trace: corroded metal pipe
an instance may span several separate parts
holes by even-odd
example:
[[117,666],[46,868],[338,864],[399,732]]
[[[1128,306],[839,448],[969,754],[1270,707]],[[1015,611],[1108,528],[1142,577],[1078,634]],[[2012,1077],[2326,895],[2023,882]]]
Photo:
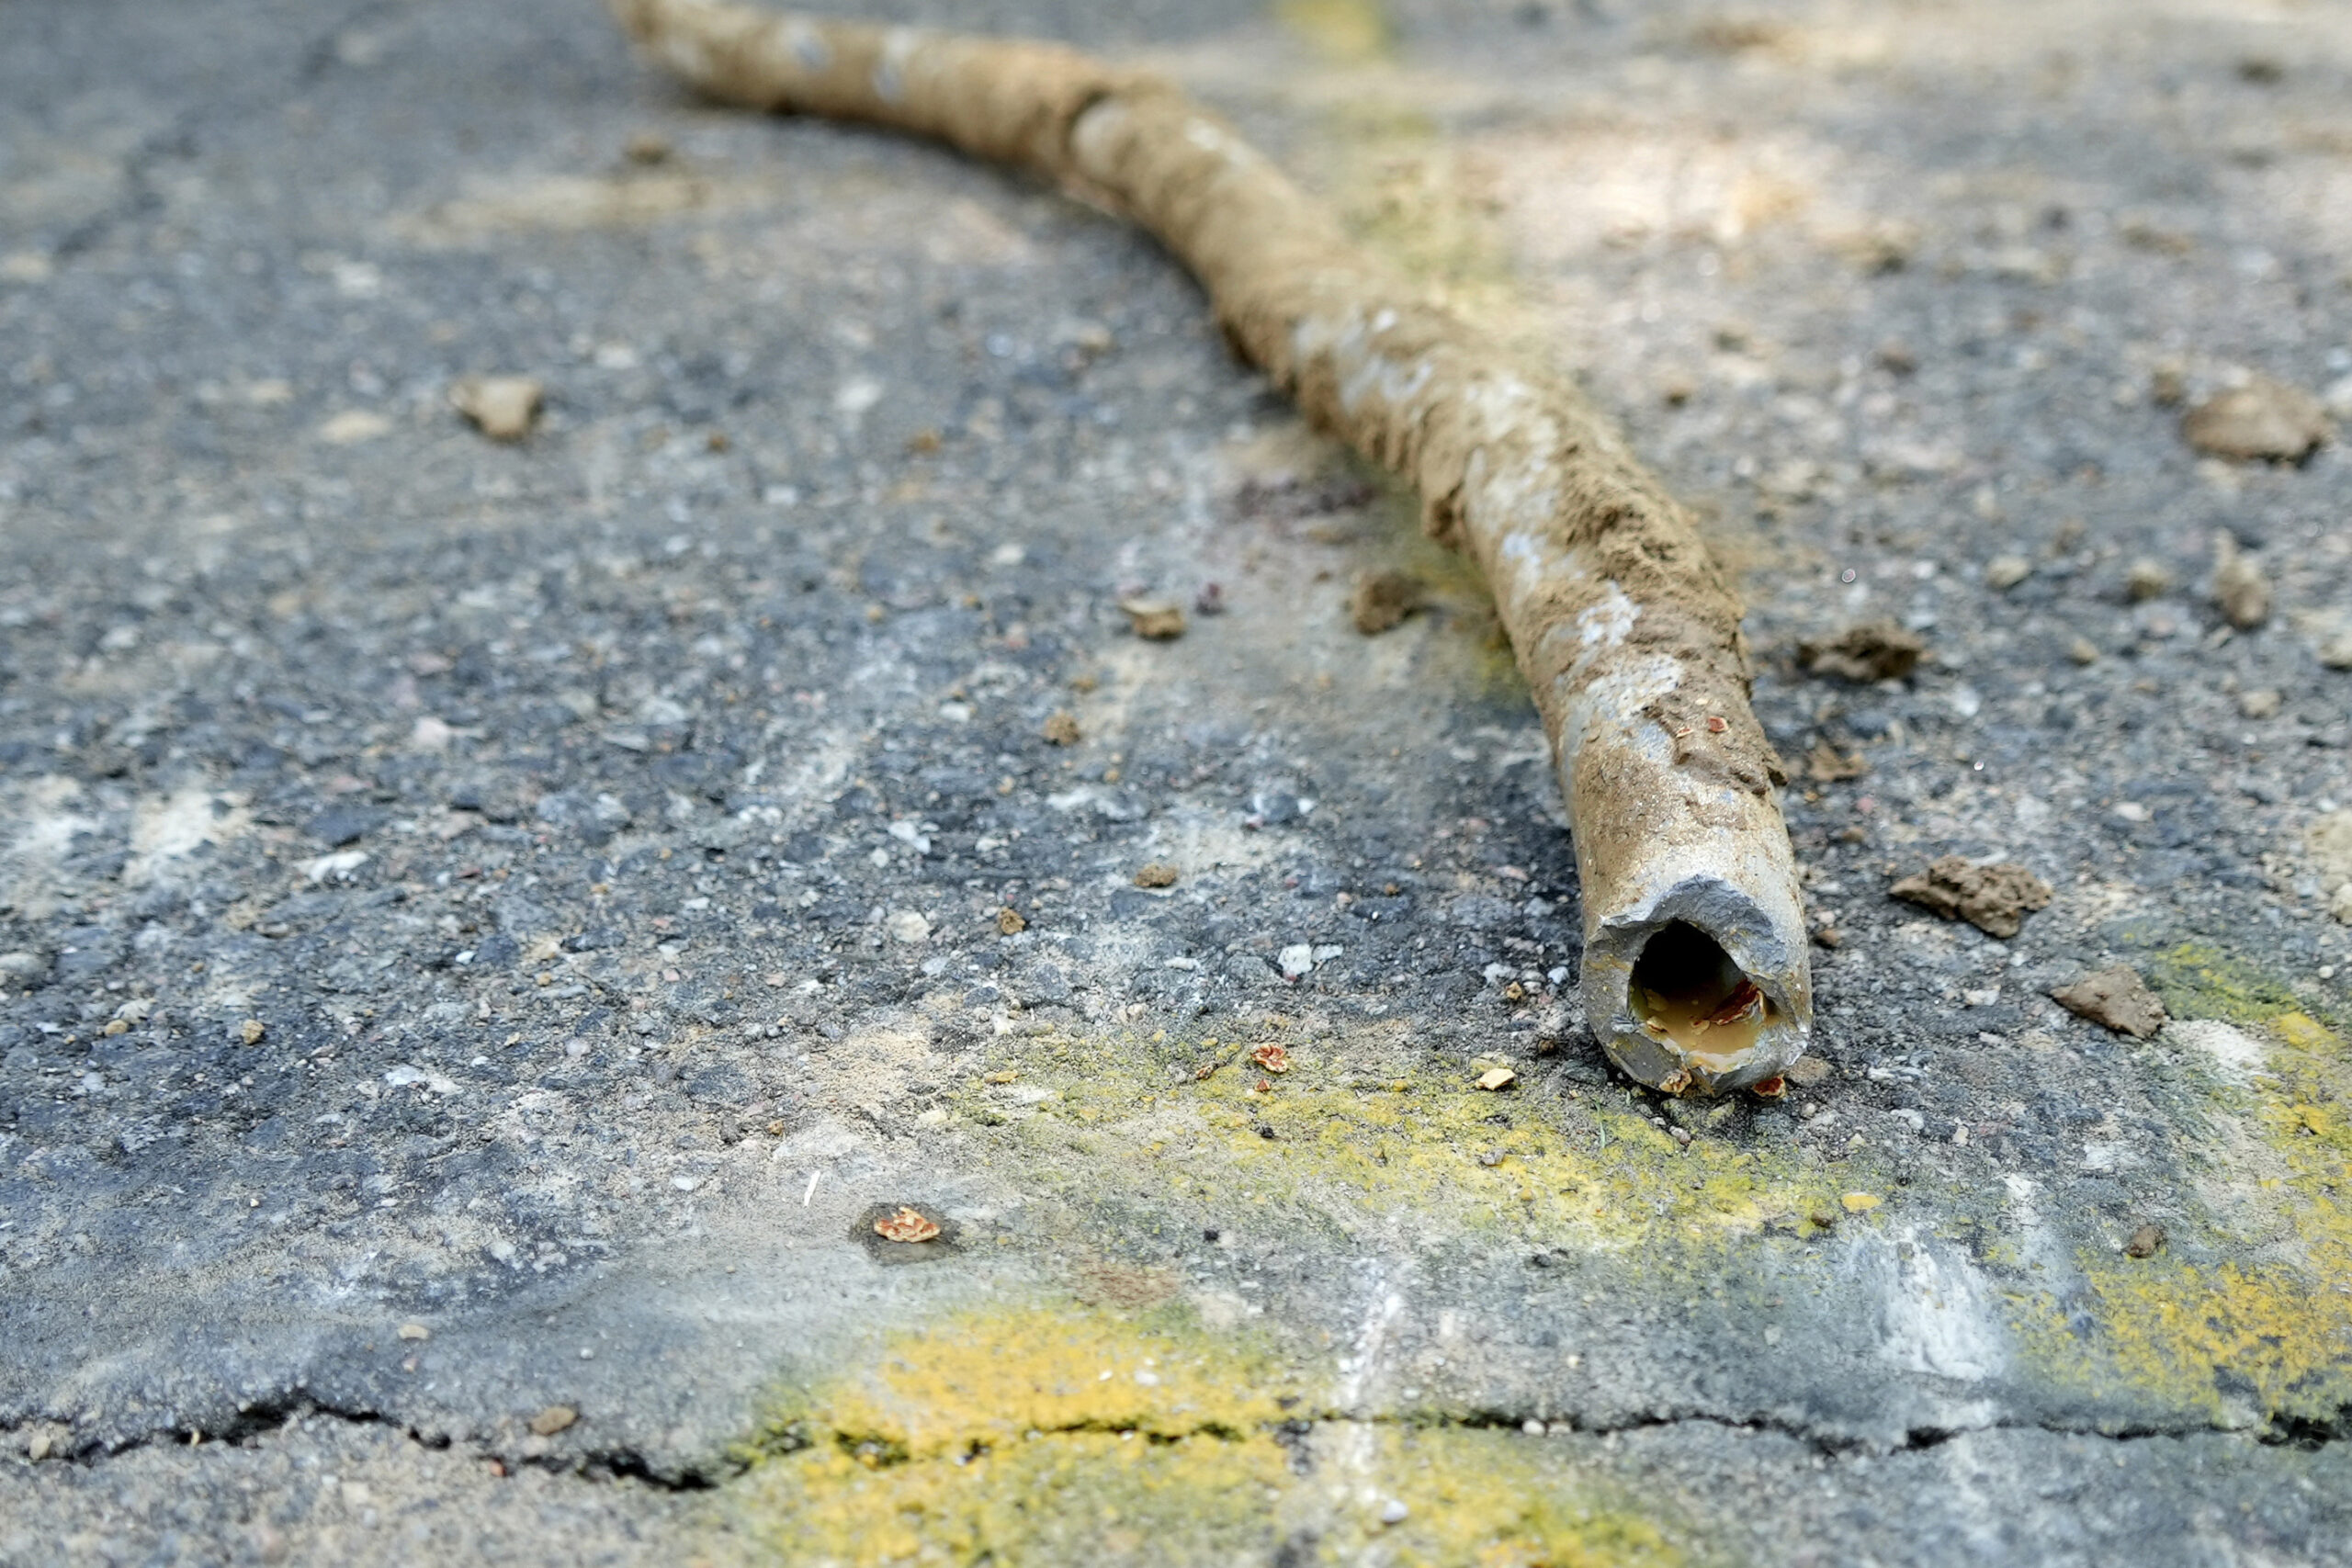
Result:
[[712,0],[611,0],[616,16],[650,51],[705,94],[764,109],[867,122],[941,139],[970,155],[1027,166],[1130,217],[1155,234],[1205,286],[1233,344],[1295,398],[1309,418],[1417,487],[1430,534],[1478,559],[1544,722],[1573,828],[1584,912],[1583,1006],[1597,1038],[1628,1074],[1660,1089],[1717,1091],[1770,1080],[1801,1054],[1812,1025],[1809,962],[1792,853],[1773,790],[1785,777],[1750,708],[1748,663],[1737,597],[1679,507],[1575,388],[1442,309],[1344,237],[1336,221],[1220,119],[1168,84],[1058,47],[760,12]]

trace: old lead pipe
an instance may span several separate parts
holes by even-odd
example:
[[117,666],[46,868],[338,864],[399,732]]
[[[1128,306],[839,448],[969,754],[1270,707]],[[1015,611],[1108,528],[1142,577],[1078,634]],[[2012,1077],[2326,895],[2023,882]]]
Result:
[[1416,486],[1431,536],[1477,558],[1544,723],[1572,824],[1584,908],[1583,1008],[1595,1035],[1626,1073],[1659,1089],[1716,1092],[1770,1081],[1801,1055],[1812,1027],[1811,975],[1792,852],[1773,790],[1786,779],[1752,712],[1740,602],[1680,508],[1573,386],[1440,307],[1344,237],[1334,220],[1220,119],[1166,83],[1048,44],[853,24],[700,0],[611,0],[615,14],[648,51],[705,95],[760,108],[862,121],[941,139],[970,155],[1027,166],[1147,227],[1202,280],[1230,338],[1319,424]]

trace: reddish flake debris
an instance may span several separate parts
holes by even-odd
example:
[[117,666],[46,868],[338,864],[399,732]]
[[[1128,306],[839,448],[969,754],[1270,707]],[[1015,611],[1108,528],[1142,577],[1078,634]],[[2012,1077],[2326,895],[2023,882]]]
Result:
[[874,1230],[886,1239],[896,1243],[913,1244],[928,1242],[941,1235],[941,1226],[910,1206],[901,1206],[895,1214],[875,1221]]
[[1740,1021],[1752,1014],[1762,1002],[1762,994],[1754,982],[1744,978],[1734,989],[1722,1005],[1704,1021],[1710,1026],[1722,1026]]
[[1751,1092],[1762,1099],[1778,1100],[1786,1095],[1787,1084],[1783,1077],[1777,1075],[1758,1081],[1751,1087]]
[[1250,1054],[1250,1060],[1265,1071],[1273,1074],[1283,1074],[1290,1070],[1291,1066],[1285,1047],[1277,1043],[1269,1043],[1256,1047]]
[[1706,717],[1706,727],[1711,733],[1722,734],[1729,728],[1726,719],[1722,716],[1711,715]]

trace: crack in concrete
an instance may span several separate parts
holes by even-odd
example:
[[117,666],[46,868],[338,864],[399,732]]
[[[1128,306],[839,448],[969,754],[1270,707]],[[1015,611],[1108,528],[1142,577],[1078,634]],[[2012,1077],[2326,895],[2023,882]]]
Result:
[[[1825,1432],[1782,1417],[1693,1410],[1638,1413],[1614,1421],[1592,1422],[1572,1415],[1546,1417],[1494,1407],[1454,1414],[1407,1411],[1375,1415],[1329,1408],[1291,1415],[1263,1430],[1286,1448],[1296,1448],[1317,1427],[1361,1427],[1424,1430],[1475,1429],[1522,1432],[1530,1420],[1543,1420],[1547,1431],[1603,1438],[1690,1425],[1781,1436],[1825,1458],[1925,1452],[1975,1432],[2035,1432],[2121,1443],[2209,1435],[2313,1451],[2352,1436],[2352,1421],[2322,1422],[2304,1417],[2275,1417],[2259,1430],[2195,1423],[2110,1427],[2007,1418],[1956,1427],[1918,1426],[1891,1446],[1856,1435]],[[375,1410],[302,1399],[264,1401],[242,1409],[228,1427],[215,1430],[166,1426],[112,1443],[92,1439],[52,1451],[51,1457],[87,1468],[126,1452],[170,1444],[202,1449],[243,1447],[313,1416],[357,1427],[382,1426],[435,1450],[461,1447],[482,1459],[600,1483],[628,1480],[673,1494],[711,1490],[748,1467],[738,1460],[662,1465],[639,1449],[628,1445],[528,1455],[492,1443],[456,1439]],[[831,1444],[881,1469],[913,1461],[901,1444],[880,1434],[797,1424],[750,1446],[752,1451],[776,1458]],[[1254,1434],[1228,1423],[1209,1422],[1179,1429],[1086,1421],[1034,1429],[1035,1437],[1133,1434],[1159,1445],[1205,1436],[1227,1442],[1243,1441]],[[0,1441],[22,1451],[27,1435],[43,1426],[72,1427],[68,1422],[31,1418],[0,1425]],[[965,1452],[982,1453],[991,1445],[975,1440]]]
[[[229,1426],[214,1431],[184,1427],[162,1427],[110,1444],[94,1439],[52,1451],[47,1456],[87,1470],[125,1453],[174,1445],[199,1453],[217,1449],[253,1447],[259,1439],[316,1416],[348,1426],[387,1427],[424,1447],[440,1451],[458,1449],[509,1467],[529,1467],[598,1483],[631,1480],[661,1491],[679,1493],[710,1490],[725,1476],[693,1463],[666,1470],[639,1449],[625,1446],[575,1450],[558,1453],[525,1454],[477,1440],[459,1440],[371,1409],[339,1405],[306,1399],[261,1402],[241,1409]],[[22,1449],[22,1437],[37,1427],[69,1425],[35,1418],[0,1427],[0,1441]],[[725,1466],[728,1474],[741,1467]]]
[[[1454,1415],[1407,1412],[1374,1415],[1327,1409],[1291,1416],[1261,1429],[1286,1448],[1295,1448],[1315,1428],[1329,1427],[1390,1427],[1412,1430],[1470,1429],[1523,1432],[1529,1420],[1542,1420],[1549,1436],[1566,1430],[1576,1435],[1600,1438],[1686,1426],[1708,1426],[1733,1432],[1779,1434],[1827,1459],[1857,1454],[1876,1457],[1927,1451],[1975,1432],[2035,1432],[2121,1443],[2211,1435],[2275,1446],[2319,1449],[2347,1436],[2342,1427],[2298,1419],[2275,1420],[2258,1432],[2196,1423],[2103,1427],[2086,1424],[2010,1419],[1952,1427],[1920,1426],[1906,1429],[1903,1441],[1889,1446],[1855,1435],[1826,1433],[1783,1418],[1697,1411],[1642,1413],[1613,1422],[1587,1422],[1573,1416],[1546,1418],[1492,1408]],[[902,1444],[881,1434],[836,1428],[811,1433],[798,1423],[774,1438],[752,1446],[774,1458],[831,1445],[880,1469],[913,1461]],[[1148,1427],[1095,1420],[1032,1428],[1031,1438],[1091,1435],[1136,1436],[1150,1443],[1167,1444],[1204,1436],[1225,1441],[1245,1441],[1252,1433],[1216,1421],[1182,1428]],[[961,1451],[975,1456],[992,1445],[977,1439]]]

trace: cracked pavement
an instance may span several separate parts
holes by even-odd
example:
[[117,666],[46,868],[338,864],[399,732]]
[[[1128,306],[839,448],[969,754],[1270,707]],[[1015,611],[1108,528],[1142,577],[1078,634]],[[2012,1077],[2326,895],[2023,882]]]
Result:
[[[1576,984],[1577,889],[1540,734],[1473,578],[1414,535],[1414,503],[1322,444],[1227,353],[1194,289],[1145,239],[1059,195],[902,140],[697,106],[632,58],[588,0],[19,4],[0,21],[0,1562],[831,1561],[2331,1563],[2352,1561],[2351,949],[2314,828],[2352,805],[2352,676],[2323,657],[2352,626],[2352,468],[2339,436],[2297,465],[2202,458],[2180,436],[2180,408],[2259,371],[2352,416],[2352,27],[2322,8],[1515,5],[1000,4],[858,8],[1067,38],[1175,74],[1462,308],[1577,367],[1745,576],[1761,717],[1797,776],[1786,804],[1817,918],[1818,1050],[1781,1102],[1667,1100],[1620,1080],[1558,1010]],[[2023,862],[2056,892],[2009,942],[1886,895],[1942,853]],[[1851,685],[1799,670],[1797,641],[1885,615],[1931,649],[1907,678]],[[2173,1015],[2144,1043],[2074,1018],[2048,992],[2114,962],[2140,968]],[[455,378],[533,375],[548,407],[526,441],[492,444],[448,406]],[[1424,606],[1377,637],[1351,626],[1351,585],[1382,569],[1417,575]],[[2211,584],[2224,532],[2272,586],[2267,622],[2233,626]],[[1141,592],[1187,606],[1181,639],[1137,638],[1117,602]],[[948,1227],[915,1247],[872,1232],[900,1203]]]

